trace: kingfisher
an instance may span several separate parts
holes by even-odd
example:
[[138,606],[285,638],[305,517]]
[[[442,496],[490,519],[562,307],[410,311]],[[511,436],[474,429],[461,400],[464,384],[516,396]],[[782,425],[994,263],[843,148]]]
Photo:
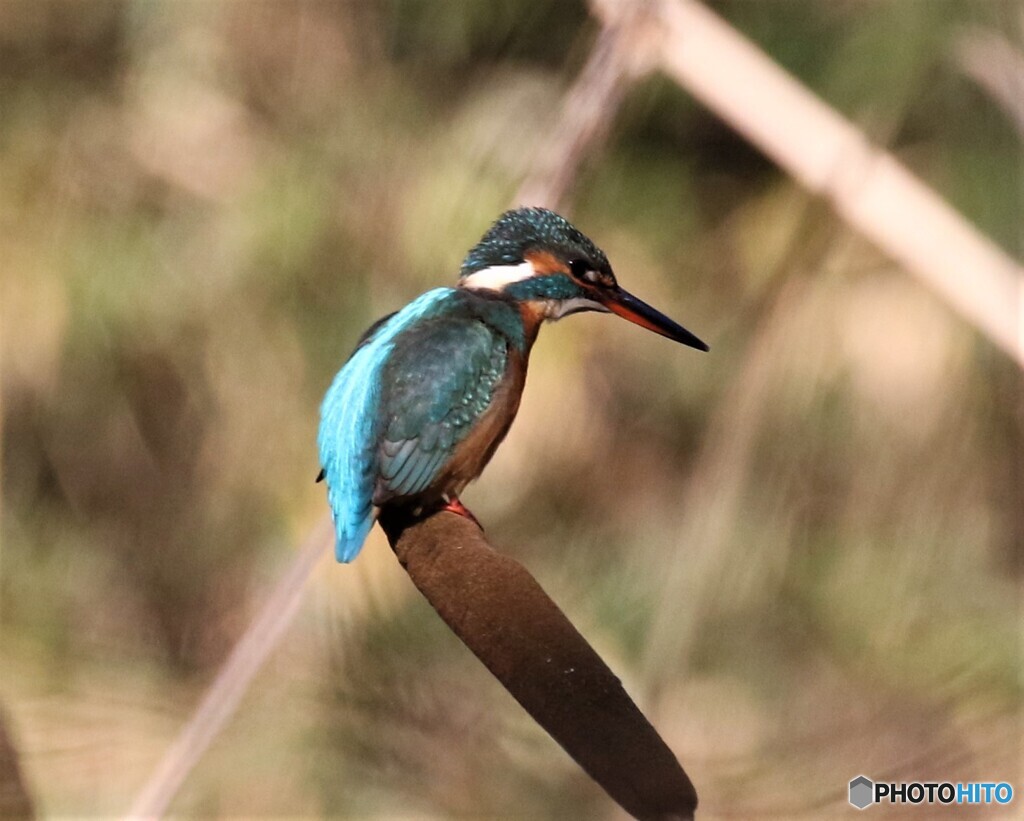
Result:
[[444,508],[475,520],[458,498],[467,484],[479,476],[512,425],[520,403],[530,353],[542,322],[586,311],[610,312],[679,343],[707,352],[708,346],[689,331],[620,287],[604,252],[567,220],[549,209],[530,207],[504,212],[465,257],[456,287],[438,287],[423,294],[402,309],[379,320],[368,329],[332,383],[322,403],[318,442],[321,471],[316,481],[325,480],[336,533],[336,558],[349,563],[359,552],[382,507],[401,506],[416,514]]

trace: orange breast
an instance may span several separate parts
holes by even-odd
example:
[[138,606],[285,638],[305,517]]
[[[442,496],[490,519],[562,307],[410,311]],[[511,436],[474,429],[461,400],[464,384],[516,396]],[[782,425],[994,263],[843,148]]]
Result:
[[525,354],[510,350],[510,363],[505,376],[498,385],[490,404],[472,431],[456,448],[446,467],[438,485],[443,493],[457,496],[469,482],[475,479],[482,471],[507,433],[518,410],[525,380],[528,349]]

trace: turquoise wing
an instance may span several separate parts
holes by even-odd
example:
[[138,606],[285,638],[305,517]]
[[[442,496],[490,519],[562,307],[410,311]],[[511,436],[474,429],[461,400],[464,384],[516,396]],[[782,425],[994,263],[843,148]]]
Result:
[[339,561],[349,562],[357,555],[374,521],[373,497],[378,467],[377,455],[381,421],[382,371],[392,354],[398,337],[425,319],[442,311],[455,292],[449,288],[439,288],[425,293],[396,314],[373,327],[335,378],[322,403],[318,443],[320,462],[327,485],[329,502],[336,531],[336,556]]
[[374,502],[379,505],[396,498],[417,496],[431,489],[457,448],[489,406],[509,362],[506,339],[475,317],[448,315],[420,322],[397,340],[383,371],[384,390],[381,407],[382,423],[379,456],[379,471]]

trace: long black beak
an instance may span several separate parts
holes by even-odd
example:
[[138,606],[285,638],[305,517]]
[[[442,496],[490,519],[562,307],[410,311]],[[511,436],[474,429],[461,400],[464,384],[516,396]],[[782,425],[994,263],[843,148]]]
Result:
[[709,351],[708,345],[677,323],[641,300],[616,285],[611,291],[604,292],[602,301],[610,311],[638,325],[682,344],[704,351]]

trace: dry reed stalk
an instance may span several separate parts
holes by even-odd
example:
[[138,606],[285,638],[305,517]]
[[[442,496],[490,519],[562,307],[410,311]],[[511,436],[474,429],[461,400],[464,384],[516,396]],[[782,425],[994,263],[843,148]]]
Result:
[[234,648],[196,709],[135,799],[127,815],[131,819],[161,818],[188,775],[236,711],[252,680],[295,618],[314,569],[327,554],[331,540],[330,518],[325,516],[314,528],[265,602],[259,613]]
[[[902,265],[1024,368],[1024,269],[976,229],[890,154],[874,146],[858,128],[813,94],[751,42],[697,0],[662,0],[658,9],[661,33],[658,53],[660,68],[811,191],[826,198],[847,223]],[[591,0],[597,15],[613,21],[620,12],[620,0]]]
[[650,0],[637,0],[626,5],[615,16],[606,21],[579,76],[565,97],[557,123],[540,148],[528,176],[517,192],[513,205],[529,205],[564,210],[566,198],[586,157],[593,158],[605,140],[626,92],[633,81],[649,67],[644,57],[657,33],[651,28],[656,22],[651,14],[657,6]]
[[975,81],[999,106],[1016,127],[1019,135],[1024,139],[1024,53],[1007,38],[998,32],[976,27],[966,29],[953,43],[953,52],[961,70]]

